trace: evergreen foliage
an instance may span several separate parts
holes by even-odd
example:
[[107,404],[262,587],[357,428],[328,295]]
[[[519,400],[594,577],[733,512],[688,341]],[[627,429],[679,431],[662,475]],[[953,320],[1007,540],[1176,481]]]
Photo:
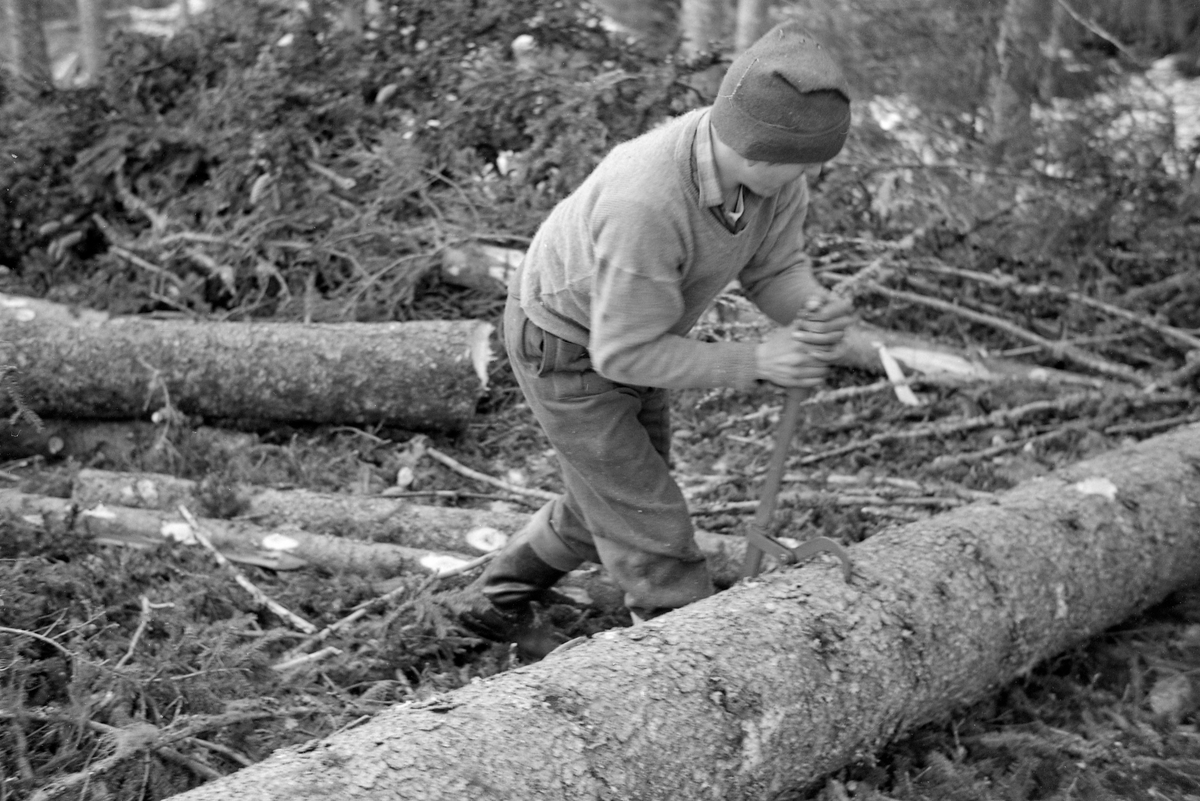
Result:
[[[0,134],[9,146],[0,171],[0,261],[18,274],[23,291],[127,311],[172,308],[287,317],[299,314],[291,299],[315,292],[331,304],[326,315],[344,319],[403,319],[416,282],[448,243],[481,233],[503,238],[528,236],[546,211],[581,180],[612,145],[703,101],[681,81],[687,72],[607,37],[593,11],[573,2],[442,2],[406,0],[385,3],[382,24],[364,41],[322,13],[302,15],[252,0],[230,0],[171,40],[120,32],[113,43],[103,86],[58,94],[35,105],[10,104]],[[530,65],[515,62],[509,45],[524,33],[538,42]],[[183,279],[182,283],[145,274],[146,262]],[[142,257],[140,262],[114,254],[113,245]]]

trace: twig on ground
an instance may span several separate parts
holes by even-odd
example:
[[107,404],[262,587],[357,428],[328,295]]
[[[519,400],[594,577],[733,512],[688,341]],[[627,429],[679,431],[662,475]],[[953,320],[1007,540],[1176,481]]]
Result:
[[116,668],[120,669],[131,659],[142,636],[150,621],[153,609],[174,607],[173,603],[152,604],[145,595],[140,595],[141,609],[138,625],[132,637],[126,652],[116,664]]
[[1085,426],[1065,426],[1037,435],[975,451],[939,456],[929,463],[928,468],[932,470],[942,470],[956,465],[976,463],[1003,453],[1022,449],[1031,445],[1048,442],[1066,435],[1086,430]]
[[888,288],[876,283],[867,283],[866,288],[888,297],[934,308],[1007,333],[1015,337],[1038,345],[1048,352],[1099,373],[1111,376],[1142,387],[1149,387],[1153,382],[1131,368],[1105,360],[1066,343],[1052,341],[1003,319],[971,310],[950,302],[910,292]]
[[179,765],[191,771],[200,777],[210,781],[221,778],[223,774],[199,759],[184,754],[173,748],[161,746],[154,749],[155,753],[166,760]]
[[[892,384],[886,380],[881,380],[868,385],[847,387],[830,390],[821,390],[807,397],[801,402],[801,406],[807,406],[828,403],[840,402],[854,398],[890,391]],[[765,405],[752,412],[744,415],[728,417],[715,427],[715,431],[722,431],[740,423],[750,422],[780,413],[782,407],[778,405],[770,406]]]
[[[346,616],[313,633],[288,651],[273,668],[280,671],[289,662],[299,659],[308,648],[323,641],[333,634],[360,619],[374,609],[381,607],[391,600],[408,592],[415,598],[429,591],[444,579],[465,573],[487,563],[494,558],[497,552],[493,551],[457,566],[431,575],[414,591],[404,584],[379,596],[359,604]],[[403,611],[414,604],[413,598],[394,610],[393,614]]]
[[221,755],[238,764],[245,768],[255,763],[252,759],[240,752],[219,743],[215,743],[198,737],[192,737],[185,740],[188,744],[209,750]]
[[[831,506],[848,507],[869,506],[880,507],[899,506],[935,508],[952,508],[964,505],[967,501],[959,498],[943,497],[917,497],[913,496],[895,497],[873,494],[852,494],[824,491],[794,491],[779,493],[778,500],[780,505],[796,507]],[[759,500],[747,501],[734,501],[691,509],[692,516],[707,516],[721,514],[755,512],[759,505]]]
[[886,266],[891,257],[891,253],[886,253],[872,260],[862,269],[848,276],[837,281],[831,290],[836,294],[852,298],[859,286],[876,282],[885,277],[889,271]]
[[22,629],[18,629],[0,626],[0,633],[4,633],[33,638],[50,645],[54,647],[71,660],[82,659],[79,655],[74,653],[58,642],[46,636]]
[[891,441],[920,439],[927,437],[944,436],[991,426],[1002,426],[1031,415],[1049,411],[1065,412],[1096,397],[1094,393],[1082,392],[1050,400],[1037,401],[1007,410],[999,410],[983,416],[964,418],[897,431],[884,432],[815,454],[801,457],[798,464],[806,465],[865,449],[869,447]]
[[445,454],[426,444],[421,447],[424,453],[445,466],[465,477],[501,488],[510,493],[535,497],[545,500],[553,500],[559,495],[541,489],[520,487],[491,476],[469,468]]
[[118,257],[156,276],[168,281],[180,289],[186,285],[180,277],[160,266],[156,265],[126,249],[117,245],[109,245],[109,252]]
[[333,646],[327,646],[321,650],[284,661],[272,665],[272,669],[279,672],[282,672],[317,662],[333,656],[341,655],[344,651]]
[[1117,436],[1122,435],[1153,433],[1200,421],[1200,414],[1192,413],[1154,421],[1120,424],[1109,426],[1104,429],[1105,434]]
[[311,634],[317,631],[316,626],[287,609],[267,595],[255,585],[215,547],[196,519],[185,506],[181,505],[177,508],[191,528],[196,538],[214,557],[219,564],[231,572],[238,584],[248,591],[258,603],[306,634]]
[[1154,383],[1147,387],[1148,392],[1175,386],[1181,386],[1195,379],[1200,373],[1200,349],[1187,354],[1184,366],[1172,372],[1159,377]]

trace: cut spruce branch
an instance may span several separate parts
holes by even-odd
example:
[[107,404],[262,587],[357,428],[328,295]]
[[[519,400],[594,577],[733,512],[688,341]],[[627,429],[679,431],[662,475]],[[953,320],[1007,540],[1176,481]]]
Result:
[[168,726],[161,728],[144,721],[117,727],[92,722],[66,721],[86,725],[99,731],[111,741],[111,753],[91,763],[84,769],[61,777],[40,788],[29,796],[29,801],[52,801],[63,796],[77,798],[80,785],[86,787],[130,759],[151,751],[157,752],[177,742],[187,741],[203,732],[268,718],[285,718],[298,717],[323,711],[315,707],[296,707],[272,710],[242,711],[215,715],[183,717],[177,719]]
[[397,705],[353,729],[325,739],[315,749],[280,749],[264,762],[176,797],[181,801],[250,797],[270,801],[321,795],[360,799],[429,798],[453,801],[487,797],[556,800],[601,797],[638,801],[667,798],[717,798],[729,801],[797,796],[833,771],[876,752],[891,739],[985,697],[1055,656],[1200,579],[1200,427],[1191,427],[1064,468],[1000,495],[917,523],[887,529],[851,548],[855,574],[847,584],[836,561],[825,558],[752,580],[637,627],[603,633],[541,661],[423,701]]
[[[0,295],[0,335],[19,371],[28,406],[43,417],[119,419],[147,418],[167,405],[187,415],[253,425],[274,422],[378,424],[407,428],[461,430],[467,425],[486,386],[492,325],[478,321],[424,321],[401,323],[368,323],[200,322],[132,316],[114,317],[31,298]],[[11,402],[0,398],[0,415],[12,414]]]
[[1200,350],[1200,338],[1178,328],[1161,323],[1150,316],[1093,298],[1078,292],[1046,284],[1026,284],[1009,275],[995,275],[928,261],[918,261],[907,266],[912,269],[961,278],[994,287],[1008,290],[1018,295],[1029,297],[1060,297],[1130,322],[1157,333],[1164,339],[1184,346],[1190,350]]
[[1037,345],[1050,354],[1101,374],[1143,387],[1149,386],[1153,381],[1127,366],[1111,362],[1066,343],[1052,341],[1001,318],[968,309],[951,302],[911,292],[889,288],[877,283],[866,283],[863,288],[889,298],[932,308],[961,317],[970,321],[1002,331],[1018,339]]

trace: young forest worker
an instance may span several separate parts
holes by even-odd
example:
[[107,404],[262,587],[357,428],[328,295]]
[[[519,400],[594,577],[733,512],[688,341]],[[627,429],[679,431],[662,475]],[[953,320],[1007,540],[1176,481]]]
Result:
[[[787,22],[772,30],[733,61],[713,106],[686,114],[612,150],[578,189],[558,204],[541,226],[511,286],[504,321],[505,344],[519,385],[561,462],[564,494],[543,506],[495,558],[467,593],[458,612],[464,627],[490,640],[515,642],[527,656],[541,657],[556,644],[550,628],[538,622],[530,603],[584,561],[601,562],[620,587],[635,622],[705,598],[715,590],[694,538],[688,508],[669,470],[668,388],[749,387],[759,380],[787,387],[818,384],[850,318],[851,308],[816,283],[803,253],[803,226],[809,200],[807,178],[842,149],[851,121],[846,78],[823,48]],[[723,288],[736,277],[749,298],[780,326],[761,342],[704,342],[684,337]],[[805,331],[786,327],[803,311]]]

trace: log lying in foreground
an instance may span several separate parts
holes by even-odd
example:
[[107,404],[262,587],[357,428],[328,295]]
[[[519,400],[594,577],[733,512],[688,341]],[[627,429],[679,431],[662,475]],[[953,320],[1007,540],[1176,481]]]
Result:
[[848,586],[831,560],[768,575],[638,627],[610,632],[533,665],[487,679],[423,703],[396,706],[361,726],[304,748],[280,750],[262,763],[177,797],[183,801],[236,798],[266,801],[321,797],[361,799],[762,799],[805,786],[915,726],[982,697],[1056,654],[1200,578],[1200,426],[1193,426],[1025,483],[989,504],[974,504],[925,521],[884,531],[852,549],[856,573]]
[[[168,405],[189,415],[251,423],[286,422],[390,425],[404,428],[460,430],[467,425],[486,384],[491,325],[477,321],[318,324],[205,322],[117,317],[93,311],[80,312],[46,301],[0,294],[0,357],[18,368],[16,380],[28,406],[43,417],[88,418],[142,418]],[[0,398],[0,414],[12,414],[10,398]]]

